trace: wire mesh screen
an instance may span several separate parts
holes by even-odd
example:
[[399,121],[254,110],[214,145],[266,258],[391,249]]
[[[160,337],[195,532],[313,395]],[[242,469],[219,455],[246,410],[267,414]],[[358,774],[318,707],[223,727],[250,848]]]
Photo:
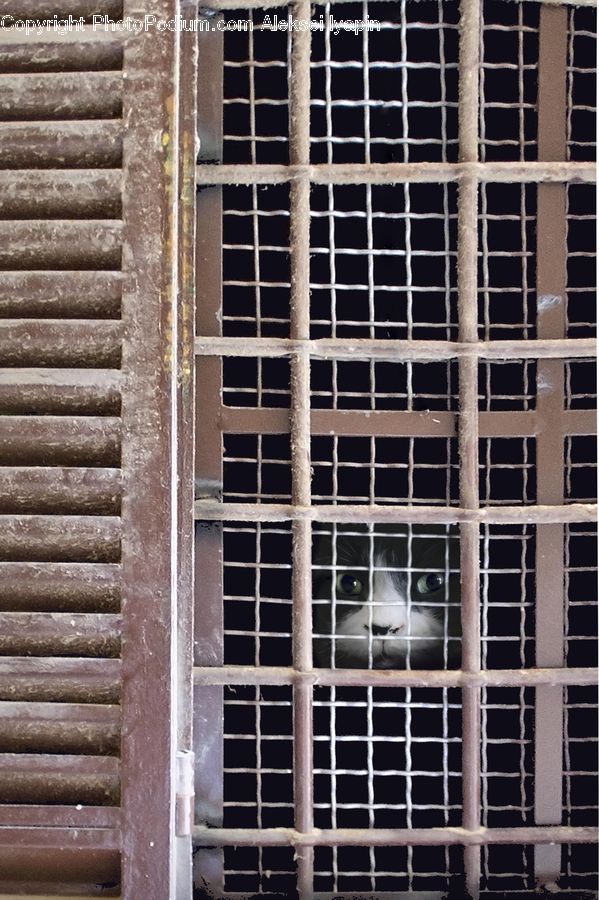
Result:
[[[195,674],[197,743],[209,732],[219,748],[196,784],[197,896],[363,897],[524,895],[541,887],[581,897],[597,887],[592,845],[598,810],[589,798],[597,777],[593,720],[597,625],[593,505],[596,494],[593,411],[595,404],[593,240],[594,192],[590,167],[594,9],[550,9],[533,2],[371,2],[228,9],[223,2],[208,20],[227,23],[222,42],[222,139],[217,160],[207,155],[199,167],[199,203],[219,218],[204,224],[202,302],[207,310],[198,333],[200,493],[196,517],[219,525],[200,528],[197,614],[211,636],[210,647],[199,632]],[[339,19],[378,23],[371,29],[336,30]],[[313,32],[290,29],[288,17],[312,19]]]

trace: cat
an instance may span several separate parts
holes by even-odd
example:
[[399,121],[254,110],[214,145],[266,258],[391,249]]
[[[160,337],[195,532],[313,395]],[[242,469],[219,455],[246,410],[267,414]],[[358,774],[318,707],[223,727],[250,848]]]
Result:
[[313,555],[313,606],[315,663],[321,667],[411,669],[456,668],[460,666],[461,646],[459,560],[457,529],[439,525],[389,525],[328,526],[315,537]]

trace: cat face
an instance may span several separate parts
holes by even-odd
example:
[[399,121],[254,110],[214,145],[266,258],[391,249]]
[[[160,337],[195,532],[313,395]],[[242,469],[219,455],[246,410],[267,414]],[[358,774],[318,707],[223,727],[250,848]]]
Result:
[[460,646],[460,618],[457,532],[441,526],[374,526],[371,533],[364,525],[331,527],[316,539],[313,557],[314,652],[317,665],[331,667],[413,668],[440,668],[459,666]]

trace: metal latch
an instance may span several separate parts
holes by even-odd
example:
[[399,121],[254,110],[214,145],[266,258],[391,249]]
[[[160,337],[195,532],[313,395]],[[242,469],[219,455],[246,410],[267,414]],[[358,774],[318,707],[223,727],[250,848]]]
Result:
[[193,751],[185,750],[176,752],[176,773],[175,822],[175,836],[189,836],[193,825],[194,807],[194,765],[195,757]]

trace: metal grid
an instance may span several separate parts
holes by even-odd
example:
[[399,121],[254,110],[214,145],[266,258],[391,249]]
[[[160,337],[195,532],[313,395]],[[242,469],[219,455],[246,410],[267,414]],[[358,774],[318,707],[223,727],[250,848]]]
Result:
[[[578,11],[485,1],[479,43],[479,4],[462,2],[460,59],[454,4],[327,4],[322,13],[377,17],[384,22],[384,39],[368,33],[343,45],[328,33],[232,37],[231,73],[225,68],[224,165],[199,167],[199,183],[223,185],[224,243],[223,329],[209,325],[195,341],[201,365],[223,355],[224,394],[209,401],[224,435],[223,501],[197,501],[197,517],[225,523],[224,656],[207,665],[200,657],[195,677],[197,697],[213,697],[217,705],[205,721],[212,732],[219,720],[219,692],[225,684],[224,817],[217,811],[195,837],[217,896],[250,891],[330,897],[336,892],[383,897],[386,891],[531,891],[539,880],[548,884],[561,871],[566,891],[587,890],[592,885],[586,842],[595,832],[563,830],[553,808],[561,800],[562,761],[550,753],[545,778],[538,735],[550,702],[561,705],[562,684],[588,685],[594,677],[587,654],[576,663],[580,576],[574,536],[587,530],[591,498],[584,436],[592,432],[591,350],[585,308],[589,251],[579,240],[590,210],[587,184],[561,185],[573,178],[591,181],[591,170],[563,165],[576,157],[548,146],[548,115],[559,116],[550,94],[566,82],[568,42]],[[324,535],[369,534],[369,562],[363,567],[373,589],[377,568],[389,573],[390,563],[376,563],[376,531],[387,535],[391,523],[410,545],[433,523],[460,523],[462,631],[461,670],[345,668],[333,650],[336,632],[320,629],[310,584],[311,531],[317,548]],[[546,295],[560,293],[560,280],[548,264],[568,223],[568,319],[579,332],[561,331]],[[562,572],[559,548],[565,528],[569,601],[567,630],[545,609],[545,587]],[[563,491],[546,477],[556,446],[564,463]],[[456,162],[456,73],[461,69],[459,163]],[[552,35],[563,42],[563,75],[552,54]],[[419,94],[425,70],[442,95]],[[394,98],[385,98],[389,73],[401,74]],[[273,137],[270,147],[262,107],[272,110]],[[282,111],[291,110],[288,161]],[[576,741],[567,698],[564,734]],[[580,145],[564,100],[571,147]],[[425,760],[434,735],[442,758]],[[269,734],[272,708],[282,710],[279,725]],[[325,663],[318,648],[318,635],[331,645]],[[309,17],[308,3],[294,4],[293,15]],[[544,853],[548,840],[576,842]],[[482,44],[480,95],[474,77]],[[538,123],[536,79],[550,92],[539,99]],[[551,545],[553,567],[538,561]],[[390,127],[380,127],[383,100]],[[314,606],[314,659],[309,610]],[[555,659],[555,628],[563,658]]]

